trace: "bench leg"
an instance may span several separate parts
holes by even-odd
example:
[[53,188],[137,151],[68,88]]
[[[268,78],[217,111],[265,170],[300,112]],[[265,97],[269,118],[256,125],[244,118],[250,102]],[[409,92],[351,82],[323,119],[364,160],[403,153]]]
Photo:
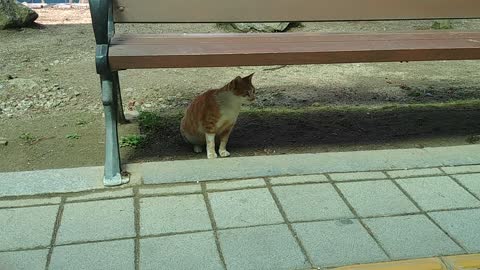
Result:
[[123,107],[121,92],[119,78],[118,72],[117,71],[113,72],[112,71],[113,76],[113,80],[114,96],[115,101],[118,105],[117,106],[118,110],[117,111],[118,122],[121,124],[125,124],[129,122],[125,117]]
[[122,179],[121,170],[121,165],[119,151],[117,123],[118,107],[118,103],[115,97],[114,84],[113,82],[114,78],[113,74],[109,74],[105,75],[101,75],[102,101],[104,107],[105,119],[106,136],[105,141],[105,154],[104,177],[104,186],[116,186],[128,182],[128,179]]

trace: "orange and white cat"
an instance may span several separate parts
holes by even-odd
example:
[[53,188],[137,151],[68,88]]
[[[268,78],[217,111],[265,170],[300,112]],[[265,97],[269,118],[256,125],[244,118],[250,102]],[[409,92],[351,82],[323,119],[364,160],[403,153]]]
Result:
[[215,150],[215,139],[217,136],[220,142],[219,149],[219,153],[221,157],[227,157],[231,155],[226,148],[230,134],[237,120],[242,104],[247,104],[255,101],[255,88],[252,84],[253,74],[243,78],[239,76],[237,77],[222,88],[209,90],[195,98],[188,107],[181,121],[180,131],[183,137],[187,142],[192,144],[194,152],[201,153],[206,145],[207,158],[216,158],[217,154]]

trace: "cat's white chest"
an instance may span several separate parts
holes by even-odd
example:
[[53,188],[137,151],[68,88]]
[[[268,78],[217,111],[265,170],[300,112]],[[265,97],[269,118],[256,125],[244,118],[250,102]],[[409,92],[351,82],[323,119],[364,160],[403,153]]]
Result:
[[220,106],[220,117],[216,124],[216,128],[220,131],[224,128],[230,127],[236,123],[240,111],[241,105],[241,101],[236,97],[230,93],[223,93],[216,98]]
[[221,110],[221,115],[216,125],[217,129],[220,128],[228,126],[234,125],[237,120],[239,114],[239,110],[227,109],[225,110]]

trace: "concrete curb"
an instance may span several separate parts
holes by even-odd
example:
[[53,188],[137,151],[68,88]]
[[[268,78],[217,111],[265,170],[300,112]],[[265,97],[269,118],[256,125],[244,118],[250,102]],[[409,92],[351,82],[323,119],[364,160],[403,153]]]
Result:
[[[124,167],[131,173],[131,181],[127,186],[134,186],[142,184],[165,184],[220,180],[317,174],[398,170],[480,164],[480,145],[461,146],[417,149],[404,149],[308,154],[242,157],[211,160],[203,159],[129,164]],[[103,167],[83,167],[78,168],[0,173],[0,197],[29,196],[44,194],[65,193],[104,189],[102,182]]]
[[205,159],[195,160],[159,162],[141,164],[140,170],[145,184],[171,183],[245,178],[268,177],[286,175],[302,175],[338,172],[349,172],[393,170],[476,164],[480,164],[480,145],[461,146],[417,149],[406,149],[363,151],[329,153],[268,156],[257,156],[209,160]]

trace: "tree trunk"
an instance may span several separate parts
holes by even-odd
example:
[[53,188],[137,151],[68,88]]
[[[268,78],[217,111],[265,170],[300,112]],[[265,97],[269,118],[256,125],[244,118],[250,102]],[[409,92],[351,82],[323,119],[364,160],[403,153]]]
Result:
[[38,18],[38,14],[36,12],[25,6],[16,2],[16,0],[0,0],[0,29],[24,27],[30,25]]

